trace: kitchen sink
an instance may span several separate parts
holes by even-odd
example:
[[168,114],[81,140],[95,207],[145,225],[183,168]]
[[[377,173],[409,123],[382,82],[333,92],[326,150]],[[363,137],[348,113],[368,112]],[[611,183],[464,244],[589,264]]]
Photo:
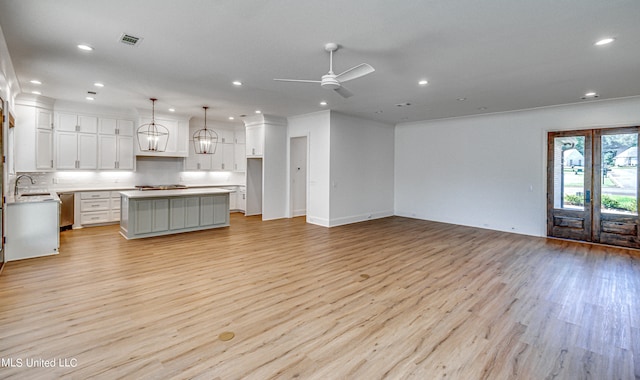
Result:
[[48,192],[44,192],[40,193],[30,193],[20,194],[20,197],[40,196],[48,196],[51,194]]

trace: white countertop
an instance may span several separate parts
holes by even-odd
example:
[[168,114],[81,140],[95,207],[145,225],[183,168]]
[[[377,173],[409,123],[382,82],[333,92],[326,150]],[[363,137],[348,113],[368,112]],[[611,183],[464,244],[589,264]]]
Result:
[[7,196],[7,204],[20,204],[25,203],[44,202],[55,201],[59,202],[60,200],[56,192],[40,192],[32,193],[24,192],[26,193],[20,194],[16,197],[13,196],[13,194]]
[[231,190],[216,188],[188,188],[186,189],[164,190],[152,190],[140,191],[142,190],[124,191],[120,192],[121,195],[130,198],[145,198],[168,197],[176,197],[196,195],[226,194],[234,192]]

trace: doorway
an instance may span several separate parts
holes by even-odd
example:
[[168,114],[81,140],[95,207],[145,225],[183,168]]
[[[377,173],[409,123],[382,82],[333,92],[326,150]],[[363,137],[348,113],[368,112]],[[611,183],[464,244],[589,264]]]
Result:
[[293,137],[290,141],[290,203],[291,217],[303,216],[306,215],[307,205],[307,136],[301,137]]
[[548,236],[634,248],[640,248],[640,242],[638,208],[638,139],[639,127],[627,127],[623,128],[554,132],[548,133],[547,192],[547,232]]

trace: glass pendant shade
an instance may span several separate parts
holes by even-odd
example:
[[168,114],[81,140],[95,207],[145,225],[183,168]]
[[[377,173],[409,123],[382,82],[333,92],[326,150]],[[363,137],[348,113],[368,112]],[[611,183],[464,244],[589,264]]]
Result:
[[137,128],[137,138],[140,151],[153,152],[165,152],[168,143],[169,131],[166,127],[155,122],[155,102],[157,99],[151,97],[152,105],[152,116],[151,123],[143,124]]
[[196,131],[193,135],[194,150],[196,154],[215,154],[217,146],[218,140],[218,134],[214,131],[210,129],[207,129],[206,122],[206,114],[208,107],[204,106],[205,113],[205,117],[204,128]]

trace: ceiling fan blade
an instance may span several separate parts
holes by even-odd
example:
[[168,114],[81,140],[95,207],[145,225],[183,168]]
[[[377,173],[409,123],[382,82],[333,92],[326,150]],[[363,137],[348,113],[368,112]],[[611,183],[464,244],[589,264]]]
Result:
[[290,82],[294,82],[313,83],[321,83],[321,81],[313,80],[306,80],[288,79],[273,79],[276,81]]
[[354,94],[343,86],[340,87],[335,89],[334,91],[338,93],[340,95],[345,98],[348,98],[354,95]]
[[345,71],[337,76],[336,79],[340,82],[344,82],[358,78],[373,72],[376,70],[373,67],[365,63],[356,66],[352,68]]

